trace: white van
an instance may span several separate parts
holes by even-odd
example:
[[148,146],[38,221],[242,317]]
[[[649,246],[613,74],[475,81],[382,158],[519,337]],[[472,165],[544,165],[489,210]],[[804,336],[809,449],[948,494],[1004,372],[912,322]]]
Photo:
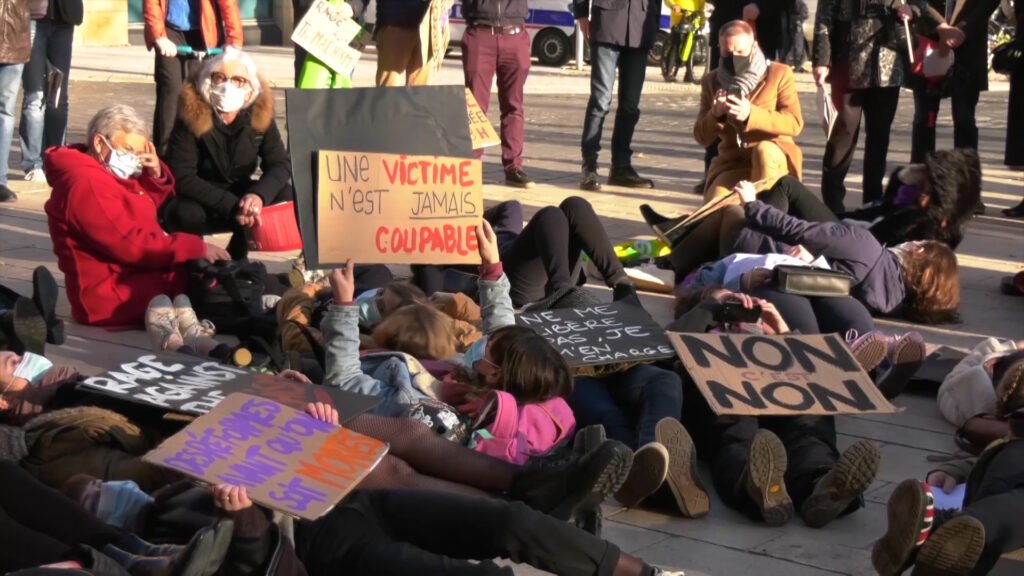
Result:
[[[525,26],[532,43],[532,53],[543,66],[564,66],[575,54],[575,42],[574,38],[575,24],[570,0],[529,0],[529,14]],[[460,42],[465,29],[465,21],[462,15],[461,1],[456,0],[450,13],[450,45],[457,46]]]

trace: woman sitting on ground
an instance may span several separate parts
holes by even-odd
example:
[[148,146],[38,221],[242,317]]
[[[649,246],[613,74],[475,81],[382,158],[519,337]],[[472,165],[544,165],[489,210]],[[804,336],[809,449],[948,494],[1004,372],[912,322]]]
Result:
[[58,265],[65,275],[66,289],[74,320],[84,324],[107,326],[141,326],[148,303],[155,296],[166,292],[181,293],[187,284],[186,262],[193,259],[226,260],[229,256],[223,249],[203,242],[202,237],[184,233],[165,233],[157,220],[157,206],[174,195],[174,178],[157,157],[145,125],[134,109],[123,105],[114,105],[101,109],[88,124],[86,144],[53,149],[46,154],[46,174],[53,189],[45,208]]
[[789,215],[757,199],[755,187],[750,182],[742,182],[735,188],[744,206],[728,206],[713,213],[673,246],[668,259],[680,279],[702,264],[735,253],[787,253],[794,249],[810,257],[825,256],[832,268],[853,276],[851,295],[859,300],[874,314],[902,316],[915,321],[931,324],[955,321],[961,295],[956,256],[946,244],[936,241],[919,241],[903,243],[890,249],[885,248],[869,232],[858,226],[832,222],[807,222]]
[[[183,89],[179,114],[168,144],[166,160],[176,180],[178,195],[164,203],[160,211],[164,227],[170,232],[187,232],[199,235],[230,231],[234,232],[227,249],[233,259],[245,259],[248,249],[248,231],[260,222],[260,211],[264,206],[292,200],[293,195],[288,154],[275,121],[274,99],[269,84],[259,76],[254,62],[246,53],[232,49],[221,55],[205,60],[199,71]],[[253,179],[258,167],[261,172],[259,179]]]

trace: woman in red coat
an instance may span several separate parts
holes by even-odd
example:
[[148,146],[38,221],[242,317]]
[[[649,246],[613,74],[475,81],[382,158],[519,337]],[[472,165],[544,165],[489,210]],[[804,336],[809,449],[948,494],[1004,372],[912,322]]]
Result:
[[182,293],[186,282],[185,263],[191,259],[228,260],[227,253],[221,248],[204,243],[201,237],[185,233],[166,234],[157,220],[157,207],[174,192],[174,179],[166,166],[158,159],[144,123],[132,107],[113,105],[100,110],[89,123],[86,144],[49,149],[45,159],[45,172],[53,193],[45,206],[52,240],[60,269],[64,272],[73,319],[84,324],[107,326],[137,326],[142,324],[148,303],[156,295]]

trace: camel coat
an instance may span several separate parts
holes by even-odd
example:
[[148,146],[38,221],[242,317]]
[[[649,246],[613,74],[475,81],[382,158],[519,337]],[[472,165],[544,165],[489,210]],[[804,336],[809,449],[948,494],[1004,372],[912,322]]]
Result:
[[[757,143],[772,142],[780,148],[786,157],[790,173],[798,179],[802,178],[802,152],[793,139],[801,133],[804,123],[791,67],[771,62],[764,77],[751,94],[751,113],[745,125],[738,128],[731,121],[721,122],[712,116],[711,106],[719,87],[717,73],[706,74],[702,82],[702,92],[698,118],[694,126],[694,136],[698,144],[706,148],[720,138],[718,155],[711,163],[707,176],[708,190],[719,176],[727,172],[751,168],[751,154]],[[738,131],[743,135],[744,144],[741,148],[736,137]]]

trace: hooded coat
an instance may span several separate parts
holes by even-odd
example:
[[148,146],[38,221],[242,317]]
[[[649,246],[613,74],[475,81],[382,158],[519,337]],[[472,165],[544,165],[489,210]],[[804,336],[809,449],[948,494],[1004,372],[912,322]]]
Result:
[[168,167],[163,165],[161,178],[155,179],[146,172],[136,178],[121,179],[88,153],[83,145],[48,149],[44,161],[47,180],[52,189],[50,198],[45,205],[51,237],[60,270],[65,274],[65,284],[73,318],[83,324],[107,326],[141,326],[148,303],[155,295],[183,293],[187,282],[186,261],[206,257],[206,246],[201,237],[182,233],[166,234],[158,222],[157,208],[174,193],[174,180]]
[[[226,125],[190,82],[182,90],[178,119],[170,136],[165,160],[175,176],[177,195],[195,200],[209,212],[226,219],[234,216],[241,196],[250,193],[258,195],[268,206],[283,188],[290,185],[291,172],[289,156],[275,121],[275,111],[272,87],[261,77],[261,89],[255,101],[240,112],[232,124]],[[263,171],[258,180],[252,180],[258,166]]]

